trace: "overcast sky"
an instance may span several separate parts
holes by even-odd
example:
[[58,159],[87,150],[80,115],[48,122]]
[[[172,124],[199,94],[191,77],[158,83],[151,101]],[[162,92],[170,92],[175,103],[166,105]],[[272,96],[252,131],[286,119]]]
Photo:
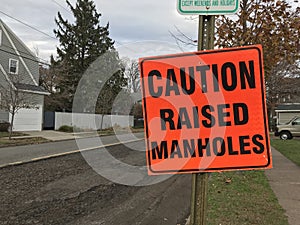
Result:
[[[130,57],[138,57],[169,53],[176,53],[182,51],[177,46],[174,38],[170,35],[169,31],[176,33],[175,25],[186,34],[193,38],[197,38],[197,21],[181,15],[177,12],[176,5],[177,0],[115,0],[95,0],[96,7],[102,15],[101,20],[101,25],[105,26],[108,21],[110,25],[110,35],[112,39],[116,41],[116,46],[119,51]],[[56,47],[58,44],[54,37],[53,31],[56,27],[54,20],[59,10],[62,13],[63,17],[71,19],[72,16],[64,0],[1,0],[0,17],[33,52],[38,52],[39,58],[49,60],[50,53],[56,55]],[[42,34],[14,19],[17,19],[43,32]],[[196,50],[190,47],[185,47],[184,51]],[[74,4],[77,0],[71,0]]]

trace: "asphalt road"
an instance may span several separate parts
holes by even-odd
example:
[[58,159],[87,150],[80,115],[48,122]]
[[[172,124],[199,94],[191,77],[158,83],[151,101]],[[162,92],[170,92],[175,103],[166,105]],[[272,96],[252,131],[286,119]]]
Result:
[[[16,166],[11,166],[0,169],[0,224],[20,225],[18,224],[73,225],[180,225],[184,224],[189,213],[191,175],[176,175],[156,184],[145,186],[134,186],[118,184],[96,173],[100,168],[104,169],[104,175],[112,176],[116,179],[120,178],[124,182],[133,182],[134,177],[141,181],[135,184],[141,184],[161,178],[160,176],[148,177],[145,169],[140,169],[140,173],[122,169],[122,164],[129,164],[133,166],[145,166],[145,152],[132,149],[144,149],[144,140],[125,145],[117,145],[92,151],[86,157],[79,153],[24,164]],[[118,160],[116,163],[111,164],[106,156],[104,150]],[[62,146],[74,147],[73,142],[61,142]],[[88,165],[86,158],[93,159]],[[119,166],[121,170],[117,170]]]
[[[0,167],[7,164],[19,162],[30,161],[30,160],[48,156],[57,154],[61,154],[79,150],[80,149],[77,142],[79,141],[80,143],[84,142],[83,148],[95,148],[104,145],[117,143],[125,141],[140,139],[144,137],[144,133],[136,133],[132,134],[119,135],[118,137],[114,136],[104,136],[99,139],[99,137],[81,138],[82,139],[72,140],[62,141],[46,143],[42,144],[30,145],[11,147],[0,148]],[[101,144],[99,142],[101,138]]]

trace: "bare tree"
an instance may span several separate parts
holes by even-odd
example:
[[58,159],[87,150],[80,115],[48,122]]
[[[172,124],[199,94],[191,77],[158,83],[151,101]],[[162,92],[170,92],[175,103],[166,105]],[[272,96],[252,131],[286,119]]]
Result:
[[274,76],[274,71],[278,71],[278,67],[282,68],[282,62],[286,65],[286,69],[291,69],[290,65],[293,65],[299,58],[299,48],[300,44],[299,40],[300,24],[300,8],[294,9],[285,1],[261,0],[249,1],[251,0],[241,0],[240,5],[241,9],[236,18],[221,16],[217,21],[217,34],[218,36],[216,44],[221,47],[231,47],[258,44],[262,44],[264,51],[264,65],[266,80],[268,80],[270,76]]
[[[219,16],[216,20],[216,40],[215,45],[218,47],[233,47],[257,44],[262,44],[264,52],[264,64],[265,78],[267,89],[267,101],[269,109],[272,111],[276,103],[278,103],[278,96],[287,90],[299,89],[297,82],[289,82],[291,78],[295,80],[295,74],[299,73],[300,47],[299,37],[300,31],[300,8],[292,8],[290,4],[286,1],[260,0],[240,0],[240,10],[236,16]],[[195,45],[194,39],[187,36],[176,27],[176,34],[171,34],[179,45]]]
[[289,100],[293,100],[293,96],[299,96],[300,92],[299,84],[300,80],[300,68],[297,62],[291,65],[287,61],[283,60],[276,65],[271,72],[272,76],[269,77],[266,82],[267,91],[268,95],[267,100],[268,105],[275,107],[275,103],[288,102]]
[[[183,46],[185,47],[190,46],[195,47],[196,50],[198,40],[191,37],[187,35],[183,32],[176,26],[175,25],[176,33],[174,33],[170,31],[169,32],[171,35],[175,40],[178,47],[183,51],[184,51],[182,47]],[[194,18],[189,18],[192,20],[194,20]]]
[[49,96],[45,96],[44,102],[45,108],[45,110],[52,111],[57,111],[55,110],[62,111],[65,107],[63,98],[69,97],[67,95],[63,95],[59,93],[59,89],[57,88],[58,84],[62,78],[60,75],[60,72],[64,67],[54,60],[53,55],[51,55],[50,60],[50,65],[48,66],[44,65],[40,65],[39,70],[40,77],[39,78],[39,82],[42,87],[50,93],[50,95]]
[[216,44],[221,47],[231,47],[255,44],[260,44],[263,46],[264,58],[264,68],[266,85],[267,99],[267,105],[270,114],[274,116],[274,108],[284,96],[292,96],[291,90],[299,89],[295,75],[299,70],[300,48],[299,36],[300,32],[300,8],[293,9],[289,3],[285,1],[261,0],[240,0],[240,7],[241,9],[236,18],[221,16],[217,21],[217,32],[218,38]]
[[40,75],[40,79],[39,81],[42,87],[44,87],[48,92],[52,94],[55,93],[57,82],[58,79],[57,74],[55,70],[56,69],[51,66],[47,67],[47,66],[40,65],[39,70]]
[[125,58],[123,58],[122,61],[124,65],[125,69],[125,75],[128,79],[128,88],[130,92],[136,93],[140,91],[140,77],[138,61],[133,59]]
[[27,109],[34,108],[39,109],[38,105],[30,95],[29,93],[24,92],[23,84],[20,81],[20,76],[18,75],[13,75],[11,78],[11,82],[0,83],[0,91],[1,95],[0,108],[8,112],[11,116],[9,134],[9,139],[11,139],[12,135],[15,117],[19,110],[22,109]]
[[142,105],[140,103],[136,103],[133,105],[132,114],[133,114],[135,118],[142,118],[143,116],[143,112]]

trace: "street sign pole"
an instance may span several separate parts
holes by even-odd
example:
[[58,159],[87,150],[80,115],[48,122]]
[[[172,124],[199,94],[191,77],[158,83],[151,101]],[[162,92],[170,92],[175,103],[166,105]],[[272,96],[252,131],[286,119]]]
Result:
[[215,20],[215,16],[206,16],[200,15],[199,18],[199,22],[198,41],[198,51],[212,49],[214,49],[214,36]]
[[[194,173],[192,176],[192,187],[191,202],[191,206],[190,225],[205,225],[206,223],[207,200],[208,184],[208,173]],[[214,36],[215,20],[215,16],[204,16],[200,15],[199,18],[198,44],[198,51],[212,49],[214,48]]]

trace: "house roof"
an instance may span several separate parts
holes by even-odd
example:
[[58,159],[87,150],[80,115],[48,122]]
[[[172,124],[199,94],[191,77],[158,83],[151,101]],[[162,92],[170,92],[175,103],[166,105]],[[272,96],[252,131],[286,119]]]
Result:
[[275,110],[276,111],[300,111],[300,103],[295,103],[293,104],[286,104],[278,105]]
[[[30,69],[28,68],[28,64],[26,63],[24,59],[25,59],[24,54],[27,56],[25,57],[38,65],[38,61],[37,58],[32,52],[19,38],[0,18],[0,28],[3,32],[3,34],[7,39],[9,43],[9,44],[8,48],[10,48],[9,53],[15,55],[20,60],[20,64],[24,66],[26,73],[25,73],[33,83],[33,84],[38,85],[38,78],[34,77],[34,75]],[[25,52],[18,51],[20,46],[22,46],[25,50]],[[6,78],[8,82],[10,82],[8,77],[6,74]],[[4,46],[5,45],[1,46],[4,47]]]
[[46,91],[43,87],[39,86],[37,86],[29,84],[17,83],[19,84],[14,84],[14,86],[18,89],[22,91],[36,94],[49,95],[50,93]]
[[[9,33],[9,35],[15,36],[14,37],[27,51],[27,56],[30,56],[34,58],[32,59],[38,60],[37,56],[30,50],[18,36],[5,24],[1,18],[0,17],[0,22],[5,28]],[[31,55],[28,55],[29,54]]]

